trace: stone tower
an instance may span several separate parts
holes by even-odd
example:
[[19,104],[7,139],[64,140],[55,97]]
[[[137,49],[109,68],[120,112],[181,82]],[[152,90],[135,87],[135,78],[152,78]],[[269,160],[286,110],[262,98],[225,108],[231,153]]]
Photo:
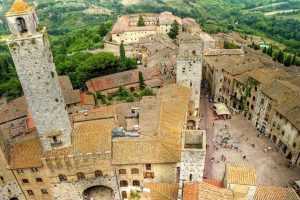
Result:
[[179,53],[177,56],[176,78],[176,82],[181,85],[188,87],[192,89],[192,93],[190,99],[194,103],[195,107],[195,114],[193,115],[199,116],[200,98],[200,92],[202,76],[202,56],[203,52],[202,45],[203,47],[201,38],[197,35],[193,35],[188,33],[182,33],[176,37],[179,45]]
[[71,143],[71,134],[72,128],[69,119],[58,78],[50,49],[47,33],[45,28],[37,28],[39,23],[34,6],[30,6],[22,0],[15,0],[10,10],[6,15],[11,34],[7,41],[25,96],[29,107],[32,113],[35,124],[44,150],[49,150],[69,146]]

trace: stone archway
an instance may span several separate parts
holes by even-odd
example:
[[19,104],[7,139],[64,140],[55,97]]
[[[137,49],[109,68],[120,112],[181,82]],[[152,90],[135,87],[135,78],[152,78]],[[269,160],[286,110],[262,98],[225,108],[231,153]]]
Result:
[[16,197],[12,197],[12,198],[9,199],[11,200],[20,200]]
[[113,189],[110,188],[106,186],[99,185],[97,186],[93,186],[86,189],[83,193],[83,199],[86,200],[90,200],[92,197],[95,200],[105,200],[112,199],[113,196],[114,198],[114,193]]

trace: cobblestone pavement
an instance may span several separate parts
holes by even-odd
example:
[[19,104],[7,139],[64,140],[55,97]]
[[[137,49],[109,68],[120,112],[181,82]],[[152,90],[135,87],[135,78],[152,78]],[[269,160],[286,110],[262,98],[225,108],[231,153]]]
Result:
[[[204,96],[201,101],[201,109],[204,116],[204,120],[201,120],[200,127],[207,129],[207,143],[209,146],[207,150],[205,168],[204,176],[215,179],[222,180],[225,172],[225,163],[221,159],[222,155],[226,156],[226,162],[247,162],[251,163],[255,166],[258,184],[266,185],[287,186],[289,181],[300,180],[300,168],[289,169],[286,166],[287,161],[281,153],[274,151],[275,145],[268,139],[264,137],[257,138],[258,132],[249,121],[248,121],[241,115],[234,115],[231,120],[218,120],[214,121],[213,113],[210,108],[211,105]],[[217,151],[214,149],[213,138],[225,125],[227,124],[229,132],[241,143],[241,152],[234,149],[230,150],[230,149],[221,148]],[[263,150],[269,147],[273,149],[265,153]],[[243,159],[243,156],[247,156],[248,161]],[[213,162],[211,162],[211,158],[215,158]],[[250,146],[255,143],[255,147]]]

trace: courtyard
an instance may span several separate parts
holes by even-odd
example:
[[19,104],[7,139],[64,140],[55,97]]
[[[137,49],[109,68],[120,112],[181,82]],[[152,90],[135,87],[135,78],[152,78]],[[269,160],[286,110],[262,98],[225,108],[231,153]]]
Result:
[[[211,179],[222,180],[224,175],[226,162],[248,162],[254,165],[256,169],[257,183],[261,185],[287,186],[289,181],[300,180],[300,168],[296,167],[292,168],[287,168],[287,160],[276,148],[275,144],[263,136],[257,137],[259,133],[252,125],[252,124],[241,115],[233,115],[231,120],[214,120],[213,112],[211,108],[212,104],[207,101],[207,98],[202,98],[201,102],[203,118],[200,124],[201,128],[205,128],[207,131],[207,144],[208,144],[204,176]],[[220,130],[224,129],[225,125],[228,127],[226,131],[238,142],[239,146],[238,150],[234,148],[224,148],[216,144],[216,137]],[[222,157],[226,157],[226,161],[222,161]]]

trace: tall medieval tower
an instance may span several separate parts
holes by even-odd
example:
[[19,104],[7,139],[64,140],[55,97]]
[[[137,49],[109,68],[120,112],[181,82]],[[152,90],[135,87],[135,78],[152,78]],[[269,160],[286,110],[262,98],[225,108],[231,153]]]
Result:
[[34,6],[29,6],[24,0],[15,0],[10,10],[6,15],[11,34],[7,41],[25,96],[30,109],[32,113],[37,130],[44,150],[49,150],[69,146],[71,143],[71,135],[72,127],[69,119],[55,67],[48,39],[46,28],[41,29],[37,28],[39,23]]
[[176,79],[176,83],[191,88],[192,92],[190,99],[195,105],[195,116],[199,116],[200,98],[200,92],[202,76],[202,61],[203,47],[201,38],[197,35],[193,35],[188,33],[182,33],[177,36],[179,47],[179,53],[177,56]]

